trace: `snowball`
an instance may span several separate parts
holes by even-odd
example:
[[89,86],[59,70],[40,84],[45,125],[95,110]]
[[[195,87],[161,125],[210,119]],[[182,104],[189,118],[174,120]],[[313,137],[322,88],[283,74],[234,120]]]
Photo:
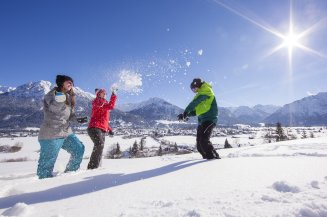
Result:
[[129,70],[123,69],[119,74],[119,81],[113,84],[112,87],[113,88],[135,94],[138,94],[142,92],[142,78],[141,74],[138,73],[131,70]]

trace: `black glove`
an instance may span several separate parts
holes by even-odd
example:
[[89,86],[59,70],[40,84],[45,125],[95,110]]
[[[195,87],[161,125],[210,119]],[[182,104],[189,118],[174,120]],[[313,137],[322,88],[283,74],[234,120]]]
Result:
[[188,119],[187,115],[184,111],[184,113],[179,114],[177,117],[179,121],[187,121]]
[[183,113],[182,113],[177,116],[177,117],[179,121],[181,121],[185,118],[184,117]]
[[86,117],[82,117],[76,118],[76,120],[77,122],[82,124],[88,122],[88,117],[84,116]]
[[108,135],[112,137],[113,135],[114,137],[114,133],[111,129],[109,132],[108,130]]

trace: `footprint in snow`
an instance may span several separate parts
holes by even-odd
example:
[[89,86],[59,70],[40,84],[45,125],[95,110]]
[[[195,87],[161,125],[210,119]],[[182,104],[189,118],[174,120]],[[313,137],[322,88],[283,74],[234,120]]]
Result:
[[294,193],[298,193],[300,192],[300,188],[296,186],[293,186],[289,184],[284,181],[278,181],[274,183],[273,182],[272,188],[279,192],[283,192],[284,193],[289,192]]

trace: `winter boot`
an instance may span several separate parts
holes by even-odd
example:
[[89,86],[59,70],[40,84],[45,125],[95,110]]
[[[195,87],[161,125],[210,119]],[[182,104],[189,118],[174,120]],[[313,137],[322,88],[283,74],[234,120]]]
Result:
[[219,159],[221,159],[219,155],[215,149],[213,149],[213,152],[214,158]]

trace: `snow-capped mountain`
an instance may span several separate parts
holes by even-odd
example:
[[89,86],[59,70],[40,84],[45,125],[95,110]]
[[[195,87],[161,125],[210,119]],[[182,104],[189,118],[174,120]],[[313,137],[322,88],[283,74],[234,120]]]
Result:
[[[39,127],[43,118],[43,101],[44,95],[50,91],[54,86],[48,81],[44,81],[42,80],[37,82],[30,82],[26,84],[19,86],[11,91],[0,94],[0,127],[3,128],[7,127],[11,128],[32,127]],[[92,94],[86,93],[76,86],[75,90],[77,97],[77,106],[76,111],[82,115],[89,114],[91,105]]]
[[281,108],[281,106],[269,105],[265,105],[257,104],[259,105],[255,105],[252,109],[253,109],[258,112],[266,113],[267,114],[271,114],[275,112],[279,109]]
[[15,88],[13,87],[1,86],[0,84],[0,94],[7,92],[9,92],[13,90],[15,90]]
[[262,119],[260,114],[253,109],[247,106],[241,106],[239,107],[238,107],[234,110],[233,115],[239,120],[243,123],[256,123]]
[[[37,82],[32,82],[19,86],[11,91],[0,94],[0,128],[16,128],[35,127],[39,127],[43,119],[43,101],[44,95],[48,93],[54,86],[48,81],[39,81]],[[111,125],[117,125],[126,124],[140,126],[148,126],[149,123],[145,121],[143,117],[135,114],[121,111],[115,108],[111,113]],[[74,87],[75,94],[77,95],[76,100],[76,112],[78,116],[90,116],[91,112],[91,103],[95,96],[92,94],[84,91],[78,87]],[[139,104],[138,108],[144,108],[141,106],[146,106],[152,103],[160,102],[159,97]]]
[[[275,124],[276,122],[280,122],[284,125],[289,125],[291,122],[293,126],[312,125],[327,125],[327,93],[319,93],[318,95],[307,97],[281,107],[270,105],[257,105],[253,107],[248,107],[244,106],[229,108],[219,107],[218,125],[250,124],[255,125],[262,122]],[[22,85],[0,94],[0,128],[12,128],[39,127],[43,118],[43,96],[55,86],[48,81],[40,81],[38,82],[32,82]],[[139,103],[127,104],[116,107],[111,113],[111,125],[116,126],[123,125],[135,127],[142,126],[152,126],[159,120],[163,120],[176,121],[176,116],[184,110],[160,98],[153,98]],[[76,112],[78,116],[90,116],[91,112],[91,103],[95,96],[92,94],[84,91],[78,87],[74,88],[77,98],[77,103]],[[197,121],[192,118],[190,122]]]
[[183,109],[180,108],[162,99],[158,98],[150,98],[149,100],[142,102],[137,105],[135,109],[134,109],[128,112],[131,114],[141,116],[146,120],[176,120],[177,115],[183,112]]
[[50,91],[51,87],[52,87],[50,82],[41,80],[42,81],[36,82],[30,82],[26,84],[19,86],[14,90],[7,93],[9,96],[16,97],[23,97],[28,98],[32,97],[36,100],[41,97],[42,98],[46,93]]
[[235,118],[237,123],[250,124],[256,124],[261,122],[270,115],[281,107],[272,105],[257,105],[253,107],[244,106],[234,107],[229,107],[225,109],[227,109],[231,112],[230,117],[231,117]]
[[322,92],[312,96],[306,97],[302,99],[286,105],[281,108],[267,118],[266,118],[265,122],[272,123],[280,122],[285,125],[298,126],[324,125],[327,125],[327,92]]
[[138,108],[142,107],[141,104],[142,103],[126,103],[122,104],[117,104],[115,107],[120,110],[124,112],[128,112]]
[[117,104],[116,107],[118,109],[125,112],[130,112],[130,111],[139,109],[143,107],[145,107],[152,104],[165,104],[165,102],[167,102],[162,99],[157,97],[153,97],[148,100],[137,103],[131,103]]
[[36,127],[35,123],[39,123],[41,120],[43,114],[41,109],[43,105],[42,106],[41,100],[45,93],[46,89],[50,89],[50,83],[39,81],[41,82],[29,83],[25,84],[18,87],[14,90],[0,94],[0,127],[4,127],[17,128],[30,126],[31,127]]

